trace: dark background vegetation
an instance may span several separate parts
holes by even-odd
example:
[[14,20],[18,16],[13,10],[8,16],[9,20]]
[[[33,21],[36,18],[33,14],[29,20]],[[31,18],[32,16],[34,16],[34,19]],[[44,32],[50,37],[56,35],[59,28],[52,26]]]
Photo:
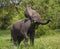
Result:
[[[0,0],[0,49],[15,49],[14,46],[13,42],[11,40],[11,35],[10,31],[11,25],[15,22],[19,20],[25,19],[24,12],[27,4],[28,5],[30,6],[37,11],[41,16],[42,21],[48,21],[46,20],[50,19],[53,21],[49,23],[50,24],[44,25],[39,25],[38,29],[36,31],[35,38],[36,36],[34,43],[35,41],[34,46],[30,46],[29,41],[28,43],[29,45],[25,47],[23,44],[24,43],[24,39],[22,42],[19,48],[17,49],[60,49],[60,0]],[[18,10],[16,8],[17,6]],[[19,2],[19,6],[18,4]]]
[[[51,19],[53,21],[46,25],[40,25],[36,31],[36,32],[38,32],[38,33],[36,33],[37,35],[42,35],[47,33],[48,34],[48,32],[51,32],[52,30],[57,30],[57,29],[60,29],[60,0],[16,0],[16,1],[15,0],[0,0],[0,28],[2,30],[10,29],[11,26],[13,23],[16,22],[17,20],[22,20],[22,19],[25,19],[24,13],[27,4],[28,5],[30,6],[34,9],[41,15],[41,19],[42,19],[42,21],[47,21],[48,19]],[[17,6],[18,9],[18,11],[16,10],[15,6]],[[19,3],[19,5],[16,4]],[[50,29],[51,31],[49,31]],[[20,11],[18,12],[18,11]],[[54,33],[53,33],[54,34]]]

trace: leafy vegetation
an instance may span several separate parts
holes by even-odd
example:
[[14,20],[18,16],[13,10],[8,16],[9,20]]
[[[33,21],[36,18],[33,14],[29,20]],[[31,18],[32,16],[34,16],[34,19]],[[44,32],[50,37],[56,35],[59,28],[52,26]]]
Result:
[[[2,6],[0,6],[0,29],[9,29],[12,23],[18,20],[24,19],[26,17],[24,16],[24,11],[25,11],[26,5],[28,5],[30,6],[34,9],[41,15],[41,18],[43,21],[46,21],[47,19],[51,19],[52,20],[52,23],[48,24],[47,27],[51,28],[51,29],[56,29],[56,28],[59,29],[60,28],[60,21],[59,20],[60,20],[60,5],[59,2],[60,2],[59,0],[38,0],[38,1],[37,0],[32,0],[31,2],[30,0],[16,0],[16,2],[15,2],[15,0],[12,0],[11,2],[6,0],[1,0],[0,3],[4,3],[3,5],[1,4],[0,5],[2,5]],[[16,9],[16,6],[17,6],[17,9]],[[20,4],[18,4],[19,2]],[[11,2],[13,2],[11,3]],[[16,2],[18,2],[16,3]],[[4,5],[6,5],[4,6]],[[20,2],[21,1],[21,2]],[[18,5],[17,4],[18,4]],[[18,9],[18,10],[17,10]],[[4,27],[3,27],[4,26]]]
[[[52,32],[48,34],[50,35],[44,35],[39,37],[41,38],[35,38],[35,42],[34,46],[31,46],[29,42],[29,45],[25,47],[24,45],[24,41],[22,41],[22,42],[18,49],[60,49],[60,35],[59,30],[55,30],[56,33],[54,34],[50,34],[54,32],[55,31],[50,31]],[[12,40],[11,42],[10,31],[8,30],[0,30],[0,49],[14,49],[14,46]]]
[[16,0],[16,3],[15,0],[0,0],[0,49],[14,49],[14,45],[13,44],[10,40],[11,39],[10,32],[11,31],[5,29],[10,29],[10,28],[13,22],[14,23],[16,21],[23,19],[25,19],[24,12],[27,4],[28,5],[30,6],[37,11],[41,16],[42,21],[46,21],[46,20],[50,19],[53,21],[46,25],[40,25],[36,31],[35,40],[35,45],[34,46],[30,46],[30,43],[26,48],[23,44],[23,40],[21,44],[21,46],[17,49],[60,49],[60,0]]

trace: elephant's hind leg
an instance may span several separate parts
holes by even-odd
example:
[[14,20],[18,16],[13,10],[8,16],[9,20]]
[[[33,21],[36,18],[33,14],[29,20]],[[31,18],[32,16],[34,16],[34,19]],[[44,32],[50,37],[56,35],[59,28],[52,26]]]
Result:
[[25,38],[24,43],[26,45],[28,45],[28,37],[27,32],[25,32],[24,37]]
[[15,31],[13,30],[15,29],[11,30],[11,37],[13,42],[16,47],[17,45],[17,35]]
[[18,41],[18,45],[20,45],[21,42],[24,38],[22,35],[21,36],[17,36]]

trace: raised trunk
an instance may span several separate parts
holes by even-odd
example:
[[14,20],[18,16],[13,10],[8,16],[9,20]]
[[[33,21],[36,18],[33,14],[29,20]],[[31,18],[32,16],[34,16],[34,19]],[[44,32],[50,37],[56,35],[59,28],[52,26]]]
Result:
[[41,21],[37,23],[44,25],[45,25],[49,23],[51,21],[49,20],[47,22],[43,22]]

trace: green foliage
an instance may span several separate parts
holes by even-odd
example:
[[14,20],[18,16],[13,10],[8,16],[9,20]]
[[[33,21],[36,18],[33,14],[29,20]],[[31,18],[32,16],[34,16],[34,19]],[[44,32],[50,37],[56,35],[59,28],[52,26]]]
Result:
[[[48,28],[53,29],[59,29],[60,27],[60,2],[59,4],[60,1],[58,0],[31,0],[33,1],[29,0],[23,0],[18,6],[17,4],[18,11],[16,10],[15,5],[16,4],[10,4],[9,1],[6,1],[8,5],[5,7],[0,7],[0,29],[6,29],[10,28],[11,24],[18,20],[24,19],[25,18],[24,13],[26,6],[27,5],[31,6],[31,7],[37,11],[41,16],[42,21],[44,21],[50,19],[53,21],[47,25],[46,25],[48,30]],[[44,31],[44,29],[46,27],[43,26],[41,27],[43,31]],[[40,29],[39,33],[41,31]],[[6,0],[2,0],[4,1]],[[0,0],[0,2],[1,2],[1,1]],[[6,20],[5,21],[5,19],[6,19]],[[4,27],[3,28],[3,26],[4,26]],[[38,28],[38,30],[39,30],[39,29]],[[46,32],[47,31],[45,31],[45,32]],[[42,27],[43,27],[43,28],[42,28]]]
[[[13,22],[13,18],[15,18],[16,20],[16,15],[19,15],[16,13],[18,13],[16,9],[14,4],[12,3],[11,5],[10,0],[1,0],[0,3],[0,29],[8,29],[9,27],[9,25],[10,27]],[[4,4],[3,5],[3,3],[4,3]],[[4,5],[5,5],[5,6],[4,7]]]
[[[51,35],[52,31],[50,29],[51,33],[48,35],[40,36],[40,38],[35,38],[35,42],[34,46],[31,46],[30,44],[30,40],[28,43],[29,45],[28,46],[24,46],[24,41],[22,41],[22,42],[18,49],[60,49],[60,30],[56,30],[55,29],[56,33],[57,34]],[[0,49],[15,49],[14,46],[13,42],[11,40],[10,31],[8,30],[0,30]],[[54,31],[53,30],[53,32],[54,32]]]
[[[5,1],[4,2],[6,1],[8,3],[6,4],[7,6],[2,7],[4,6],[0,7],[0,29],[6,29],[10,29],[11,25],[15,22],[22,19],[25,19],[24,12],[27,4],[28,5],[30,6],[37,11],[41,16],[42,21],[48,21],[46,20],[50,19],[53,21],[51,22],[50,23],[46,25],[42,25],[38,26],[38,30],[37,28],[36,33],[35,37],[36,37],[39,39],[35,39],[35,43],[34,47],[30,46],[25,47],[23,46],[23,42],[21,43],[21,47],[18,48],[21,49],[60,49],[60,43],[59,45],[60,41],[60,35],[59,37],[60,33],[59,35],[60,31],[59,28],[60,30],[60,0],[23,0],[18,6],[17,4],[18,12],[16,8],[15,9],[15,4],[11,4],[10,5],[9,0],[1,0],[0,1],[1,2]],[[14,47],[11,41],[9,40],[11,39],[10,32],[6,30],[7,31],[2,31],[0,30],[0,49],[15,49],[12,47]],[[46,36],[41,36],[44,35]],[[39,36],[40,38],[38,38]],[[55,36],[52,36],[53,35]]]
[[45,25],[45,26],[40,25],[36,31],[36,36],[37,38],[43,35],[47,34],[47,32],[48,32],[50,28],[49,27]]

